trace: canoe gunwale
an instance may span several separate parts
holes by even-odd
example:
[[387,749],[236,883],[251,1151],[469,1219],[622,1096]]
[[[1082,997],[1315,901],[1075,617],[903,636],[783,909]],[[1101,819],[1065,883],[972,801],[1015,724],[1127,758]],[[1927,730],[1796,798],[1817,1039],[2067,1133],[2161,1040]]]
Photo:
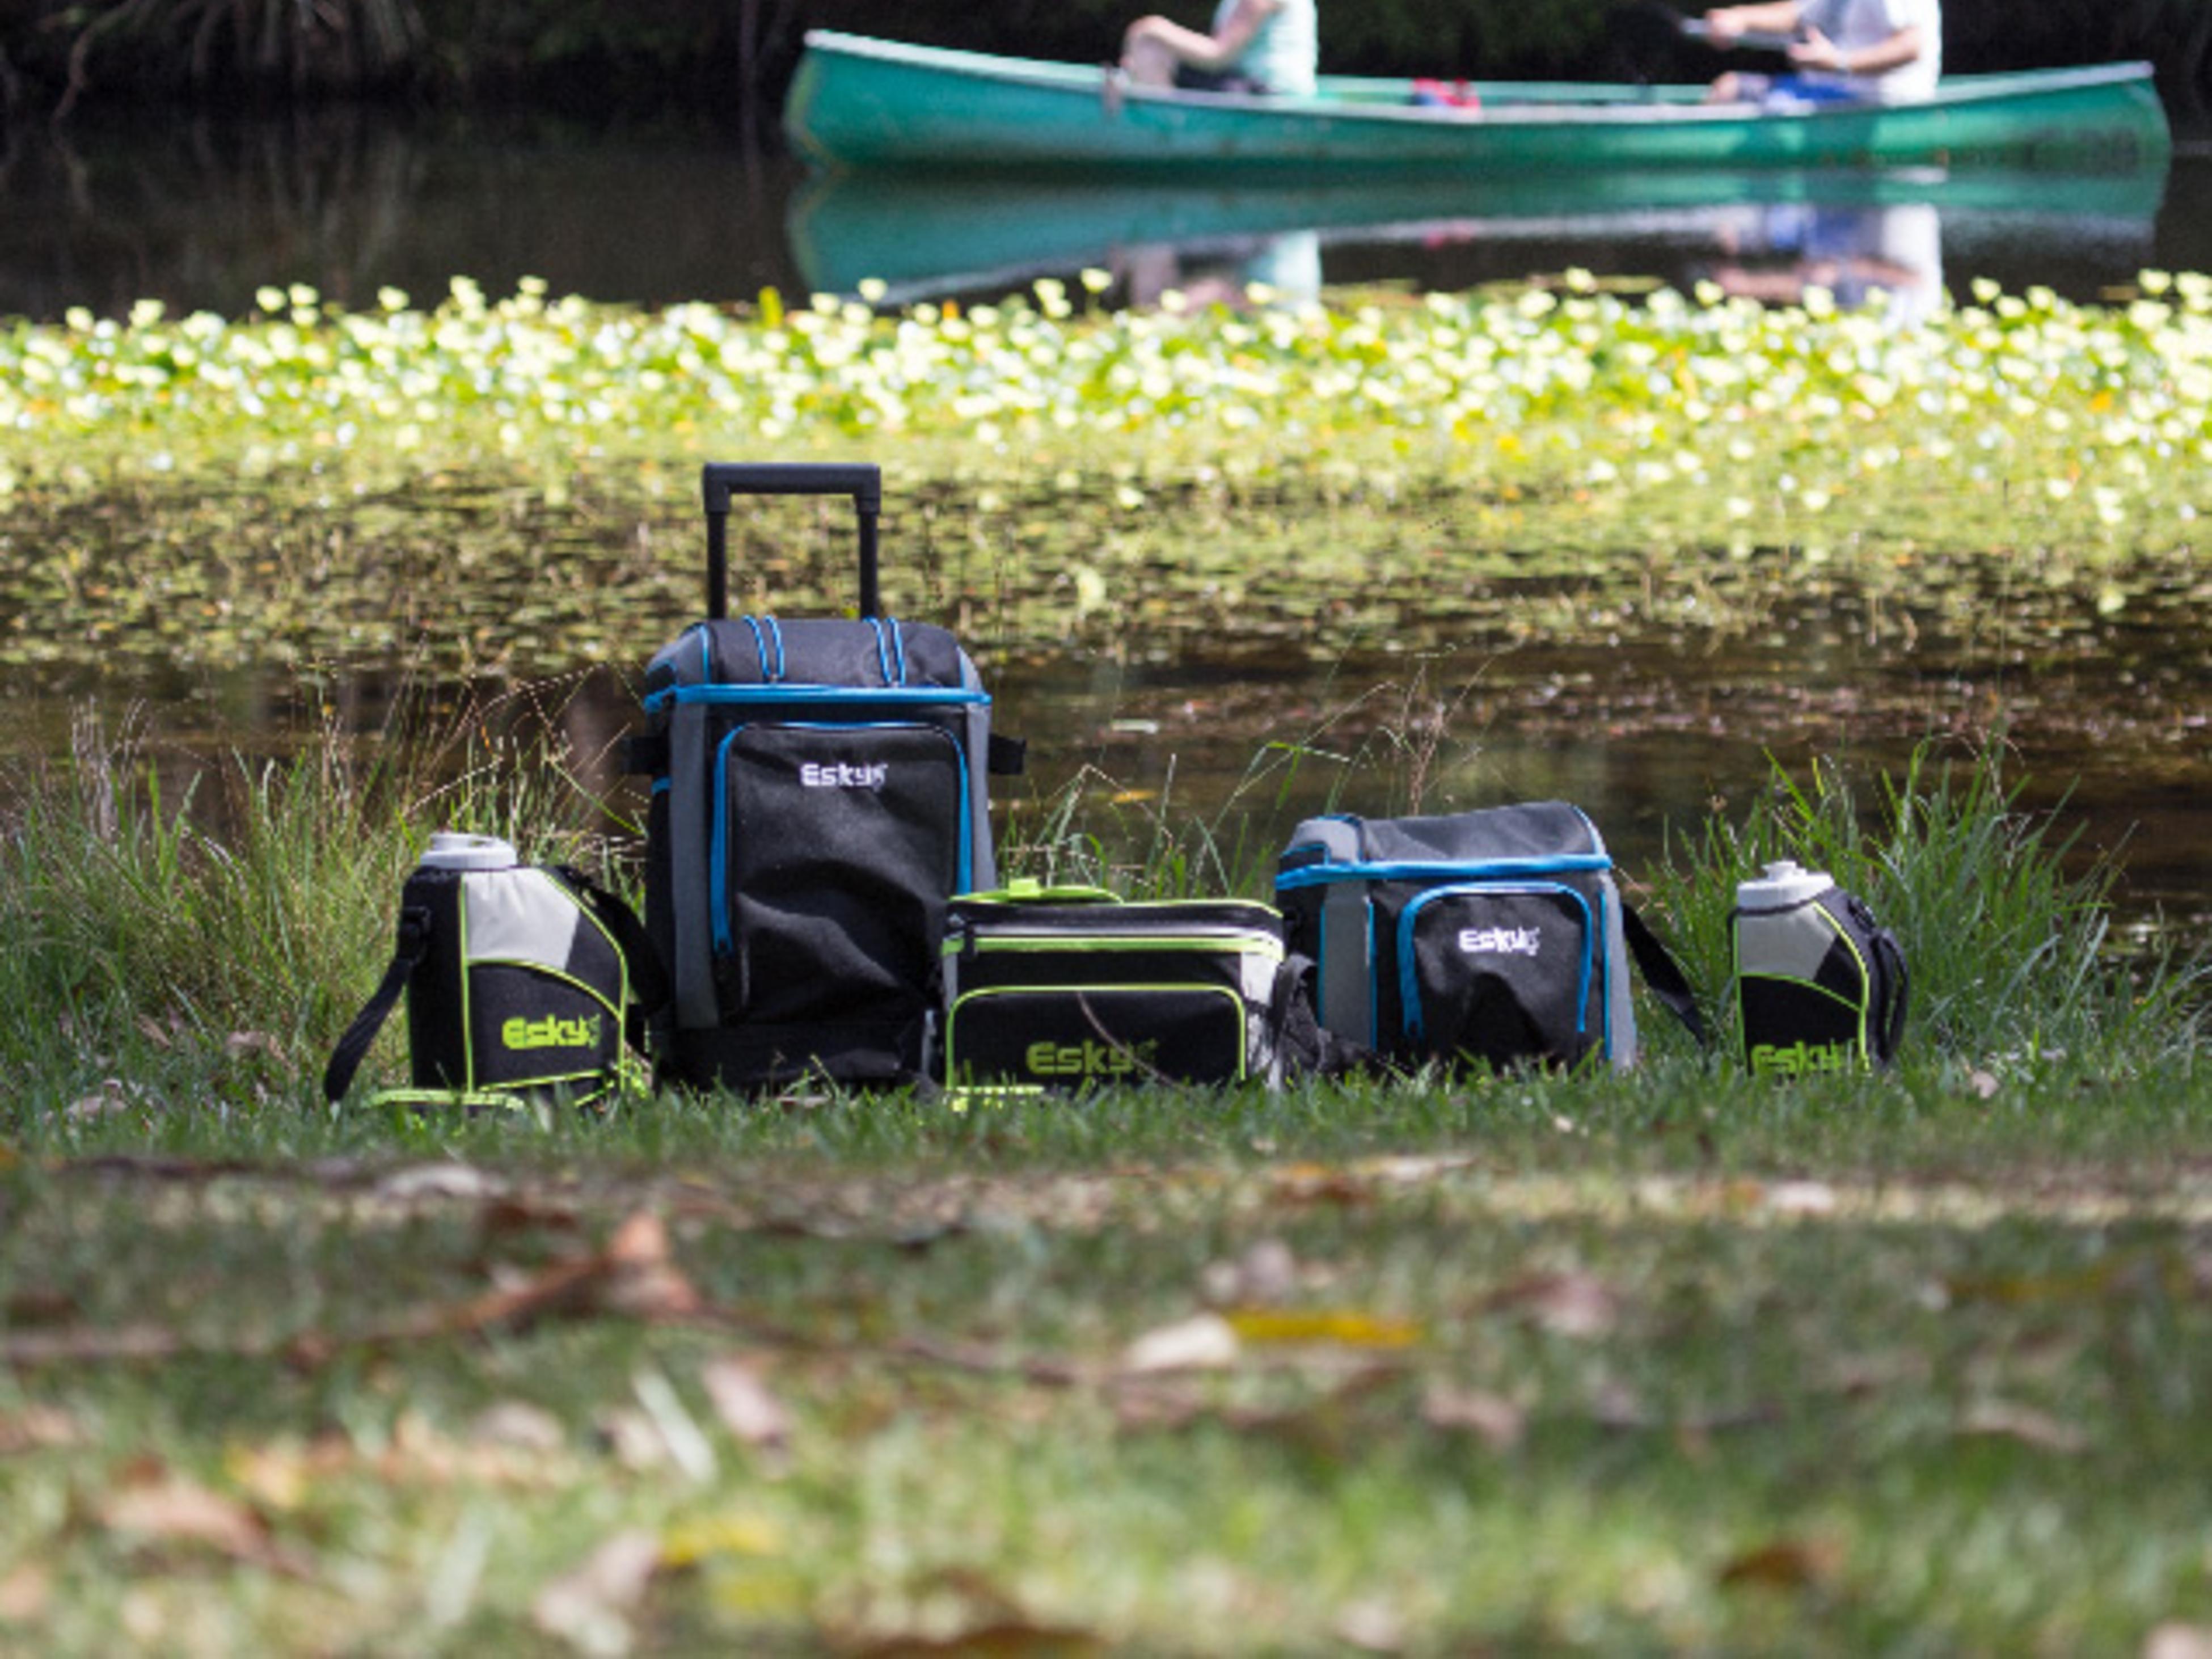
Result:
[[[2147,162],[2171,146],[2145,63],[1948,77],[1929,100],[1762,112],[1702,102],[1702,87],[1477,82],[1480,110],[1413,105],[1409,81],[1326,76],[1312,97],[1210,94],[1117,84],[1112,67],[994,56],[812,30],[787,107],[787,128],[796,149],[829,167],[952,167],[982,171],[1189,167],[1250,173],[1309,167],[1332,171],[1508,166],[1711,165],[1738,135],[1764,164],[1826,165],[1835,161],[1946,160],[1955,141],[1927,134],[1953,118],[1981,131],[1980,146],[2002,149],[1988,131],[2017,111],[2026,149],[2111,149],[2112,167]],[[1515,146],[1574,146],[1587,138],[1592,154],[1533,161]],[[896,96],[922,110],[912,132],[899,130]],[[1638,137],[1630,152],[1607,155],[1608,137]],[[1024,116],[989,109],[994,89]],[[942,81],[936,107],[918,90]],[[2089,100],[2088,121],[2068,125],[2076,108]],[[884,77],[856,94],[851,76]]]

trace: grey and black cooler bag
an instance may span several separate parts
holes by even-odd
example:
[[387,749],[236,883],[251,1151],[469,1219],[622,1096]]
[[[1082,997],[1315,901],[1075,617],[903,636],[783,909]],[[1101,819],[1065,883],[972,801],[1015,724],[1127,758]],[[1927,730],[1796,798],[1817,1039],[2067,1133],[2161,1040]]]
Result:
[[1285,1059],[1278,998],[1285,960],[1280,915],[1269,905],[1237,899],[1124,902],[1107,890],[1016,881],[1002,890],[962,895],[952,902],[944,945],[945,1079],[957,1099],[965,1095],[1068,1091],[1115,1083],[1279,1083]]
[[1534,1064],[1571,1068],[1598,1061],[1626,1069],[1638,1054],[1629,963],[1632,956],[1653,992],[1703,1043],[1705,1024],[1681,969],[1620,896],[1612,860],[1594,823],[1575,805],[1547,801],[1440,816],[1372,820],[1338,815],[1309,819],[1294,831],[1279,860],[1275,889],[1291,951],[1312,957],[1315,1012],[1324,1030],[1392,1064],[1475,1063],[1500,1070]]
[[[947,630],[880,616],[876,586],[880,473],[874,465],[708,465],[702,477],[708,528],[708,615],[651,659],[643,692],[647,731],[632,746],[633,764],[650,775],[646,924],[668,973],[671,1000],[653,1036],[659,1074],[676,1083],[755,1091],[811,1076],[854,1084],[897,1083],[926,1074],[934,1034],[939,950],[950,896],[995,881],[988,805],[991,704],[974,664]],[[850,495],[860,521],[860,615],[854,618],[728,617],[726,526],[733,495]],[[1012,745],[997,750],[1008,770]]]
[[381,1091],[377,1100],[426,1107],[504,1107],[560,1101],[592,1107],[646,1080],[637,1053],[650,1007],[662,994],[659,966],[633,912],[618,898],[571,867],[522,864],[507,842],[445,830],[436,834],[402,890],[394,954],[380,985],[336,1046],[324,1078],[326,1098],[342,1102],[380,1030],[403,996],[406,1004],[411,1087]]

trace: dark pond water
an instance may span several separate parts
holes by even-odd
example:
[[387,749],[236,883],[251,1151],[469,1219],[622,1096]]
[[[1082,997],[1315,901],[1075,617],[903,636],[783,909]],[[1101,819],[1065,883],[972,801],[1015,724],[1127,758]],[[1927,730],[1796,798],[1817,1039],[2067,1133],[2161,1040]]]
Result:
[[[2164,177],[1612,180],[1601,189],[1528,180],[1453,190],[1235,192],[826,185],[699,124],[586,128],[548,118],[417,122],[336,110],[284,123],[189,122],[12,131],[0,156],[0,314],[50,318],[76,304],[118,315],[140,297],[241,314],[264,283],[310,283],[334,301],[365,307],[388,284],[428,302],[460,273],[501,294],[526,275],[595,299],[653,303],[886,283],[891,299],[980,295],[1093,266],[1113,272],[1115,303],[1216,278],[1454,288],[1568,269],[1785,294],[1808,265],[1857,260],[1893,288],[1991,278],[2090,301],[2125,286],[2143,266],[2212,270],[2212,140],[2185,137]],[[2211,933],[2212,655],[2202,635],[2203,597],[2182,583],[2111,618],[2065,614],[1971,636],[1832,594],[1809,597],[1760,635],[1702,647],[1627,634],[1598,651],[1466,641],[1391,641],[1321,667],[1229,639],[1172,662],[1133,662],[1113,649],[988,663],[1006,723],[1035,739],[1040,789],[1093,765],[1138,824],[1159,802],[1218,813],[1229,859],[1248,807],[1263,854],[1292,815],[1323,803],[1345,771],[1322,755],[1236,792],[1265,743],[1314,734],[1316,751],[1417,754],[1429,807],[1556,793],[1585,802],[1632,860],[1766,776],[1770,755],[1800,766],[1816,753],[1893,765],[1932,732],[1960,753],[2004,730],[2039,805],[2063,800],[2087,848],[2123,853],[2125,911]],[[289,684],[158,685],[91,680],[111,708],[145,696],[181,730],[274,745],[304,722]],[[617,676],[568,695],[565,716],[591,742],[618,730],[631,707]],[[7,690],[21,742],[65,732],[68,700],[48,685]],[[368,676],[338,696],[364,722],[381,714],[383,690]],[[1372,811],[1405,805],[1359,793],[1345,802]]]

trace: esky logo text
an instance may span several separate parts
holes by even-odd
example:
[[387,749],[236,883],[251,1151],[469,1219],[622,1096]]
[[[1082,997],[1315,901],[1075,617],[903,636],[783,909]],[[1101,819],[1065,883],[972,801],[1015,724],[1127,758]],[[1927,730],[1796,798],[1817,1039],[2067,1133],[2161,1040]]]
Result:
[[1458,934],[1459,949],[1467,955],[1521,955],[1533,957],[1540,954],[1540,928],[1522,928],[1492,927],[1489,928],[1463,928]]
[[878,763],[857,766],[844,762],[825,763],[806,762],[799,767],[799,780],[803,787],[811,788],[880,789],[885,785],[888,774],[888,763]]

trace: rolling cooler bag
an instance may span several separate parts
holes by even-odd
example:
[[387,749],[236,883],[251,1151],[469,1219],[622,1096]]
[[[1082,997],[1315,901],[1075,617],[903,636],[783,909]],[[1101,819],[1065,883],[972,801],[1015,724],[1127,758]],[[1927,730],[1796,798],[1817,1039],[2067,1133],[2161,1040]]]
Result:
[[[882,617],[877,592],[880,473],[874,465],[707,465],[702,477],[707,525],[707,616],[650,659],[644,688],[645,732],[631,746],[632,768],[649,773],[646,925],[667,969],[671,1002],[654,1028],[653,1053],[663,1079],[684,1085],[756,1091],[813,1076],[854,1084],[897,1083],[925,1075],[934,1032],[939,951],[949,897],[994,882],[986,774],[994,751],[988,699],[972,662],[947,630]],[[859,517],[859,617],[787,620],[727,615],[727,520],[735,495],[849,495]],[[1018,746],[1001,744],[998,751],[1007,770]]]
[[1376,820],[1332,815],[1298,825],[1279,860],[1276,886],[1290,950],[1313,957],[1315,1012],[1324,1030],[1396,1064],[1479,1062],[1498,1071],[1532,1063],[1573,1068],[1597,1059],[1625,1070],[1638,1053],[1628,964],[1632,955],[1653,992],[1704,1044],[1705,1026],[1681,969],[1620,896],[1610,858],[1595,826],[1577,806],[1553,802],[1511,805],[1454,815]]
[[1279,914],[1266,904],[1235,900],[1124,902],[1105,889],[1047,886],[1019,879],[1004,890],[963,895],[952,901],[943,950],[945,1080],[957,1097],[1072,1091],[1089,1085],[1158,1081],[1231,1084],[1254,1079],[1279,1083],[1283,1060],[1277,993],[1285,960]]
[[325,1073],[325,1096],[334,1105],[343,1099],[377,1033],[404,994],[407,1006],[411,1088],[381,1091],[376,1100],[422,1107],[507,1108],[564,1100],[593,1107],[646,1080],[639,1051],[651,1006],[663,994],[659,963],[634,914],[621,900],[568,866],[523,865],[508,842],[492,837],[441,830],[403,886],[394,955],[381,982],[337,1045]]

